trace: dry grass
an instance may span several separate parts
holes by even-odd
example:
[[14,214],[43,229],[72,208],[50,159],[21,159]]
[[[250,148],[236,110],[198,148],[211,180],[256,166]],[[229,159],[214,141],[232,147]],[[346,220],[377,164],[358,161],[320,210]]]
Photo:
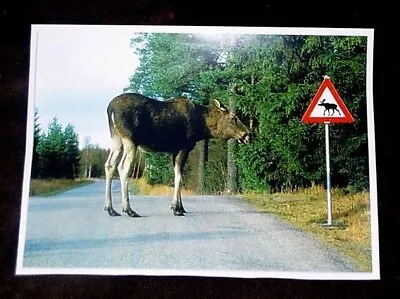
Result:
[[263,210],[275,214],[302,229],[316,234],[325,241],[339,249],[340,251],[352,259],[358,266],[360,271],[371,271],[372,267],[371,258],[371,228],[369,203],[369,193],[365,192],[350,194],[346,194],[342,191],[336,189],[332,190],[332,222],[335,228],[331,229],[324,226],[327,221],[327,207],[326,192],[322,187],[316,186],[311,188],[288,194],[284,193],[264,195],[249,194],[244,197]]
[[[290,222],[302,230],[310,232],[316,235],[324,241],[335,247],[355,262],[361,272],[369,272],[372,270],[371,251],[371,229],[369,192],[349,193],[336,189],[332,189],[332,216],[333,228],[328,228],[324,225],[327,221],[327,209],[326,190],[320,186],[314,186],[314,187],[301,190],[293,193],[259,194],[246,194],[242,196],[250,201],[257,207],[267,212],[272,213],[285,220]],[[162,195],[169,196],[173,196],[173,187],[162,185],[149,185],[144,178],[131,181],[131,189],[134,194],[156,196]],[[182,195],[191,195],[195,194],[193,191],[183,188]]]
[[71,189],[75,187],[87,184],[93,182],[85,179],[45,179],[47,180],[32,179],[30,182],[29,196],[49,196]]
[[[144,178],[138,178],[140,179],[135,179],[131,181],[130,185],[133,193],[139,195],[160,196],[172,196],[173,194],[173,187],[162,185],[152,185],[148,184]],[[194,194],[191,190],[184,188],[183,187],[181,191],[182,195],[192,195]]]

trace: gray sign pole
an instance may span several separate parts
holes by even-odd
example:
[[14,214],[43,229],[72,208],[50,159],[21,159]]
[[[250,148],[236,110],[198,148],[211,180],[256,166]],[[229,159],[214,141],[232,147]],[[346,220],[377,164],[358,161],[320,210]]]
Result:
[[326,167],[327,187],[327,200],[328,214],[327,225],[330,226],[332,225],[332,208],[331,189],[330,168],[330,164],[329,143],[329,122],[325,122],[325,133],[326,153]]

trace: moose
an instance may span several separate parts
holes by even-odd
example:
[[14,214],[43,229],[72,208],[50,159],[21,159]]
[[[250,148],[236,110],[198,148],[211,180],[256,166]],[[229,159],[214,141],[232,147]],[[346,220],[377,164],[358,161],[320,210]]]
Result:
[[[326,99],[322,99],[322,101],[317,105],[319,106],[323,106],[325,109],[323,113],[324,117],[325,115],[325,113],[328,112],[328,116],[333,116],[336,110],[340,115],[341,115],[340,111],[337,109],[337,105],[332,103],[325,103]],[[330,115],[330,110],[332,110],[332,115]]]
[[181,195],[181,185],[182,171],[187,160],[189,154],[198,141],[211,138],[229,139],[234,138],[240,143],[250,143],[250,131],[235,114],[222,105],[218,100],[212,99],[208,106],[197,104],[186,98],[180,97],[164,101],[153,99],[137,93],[124,93],[112,99],[107,108],[108,121],[112,144],[110,152],[105,164],[106,181],[105,200],[104,210],[111,216],[121,216],[114,209],[112,204],[111,189],[112,180],[117,166],[120,179],[122,202],[122,212],[131,217],[141,217],[130,206],[128,191],[128,179],[132,173],[133,159],[138,147],[146,151],[171,153],[174,167],[174,189],[171,207],[175,216],[183,216],[186,211],[183,206]]

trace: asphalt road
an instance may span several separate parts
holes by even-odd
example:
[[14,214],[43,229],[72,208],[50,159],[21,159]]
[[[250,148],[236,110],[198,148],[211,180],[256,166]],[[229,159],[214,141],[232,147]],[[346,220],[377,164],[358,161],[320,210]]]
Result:
[[[77,188],[52,197],[33,197],[29,199],[25,243],[22,268],[45,268],[47,273],[52,269],[66,268],[85,269],[124,269],[152,271],[164,270],[187,271],[242,271],[355,272],[355,267],[333,249],[326,247],[314,237],[298,230],[270,214],[257,211],[248,203],[237,198],[217,196],[183,196],[183,204],[188,213],[183,217],[172,216],[169,197],[158,197],[132,196],[131,201],[132,208],[143,217],[131,218],[126,215],[111,217],[103,210],[105,181],[99,181],[93,184]],[[113,181],[114,208],[120,212],[119,181]]]

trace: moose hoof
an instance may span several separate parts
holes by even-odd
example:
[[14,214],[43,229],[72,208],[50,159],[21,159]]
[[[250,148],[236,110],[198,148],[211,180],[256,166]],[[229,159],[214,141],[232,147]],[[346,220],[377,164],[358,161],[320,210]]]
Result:
[[140,215],[136,213],[133,209],[129,209],[125,211],[124,212],[130,217],[141,217]]
[[171,210],[173,210],[173,214],[176,216],[184,216],[184,212],[185,213],[187,212],[182,208],[184,207],[177,208],[171,207]]
[[180,211],[174,210],[173,213],[175,216],[184,216],[184,212],[182,211]]
[[114,217],[115,216],[120,216],[122,215],[117,212],[111,207],[109,208],[105,208],[105,209],[108,213],[109,215]]

